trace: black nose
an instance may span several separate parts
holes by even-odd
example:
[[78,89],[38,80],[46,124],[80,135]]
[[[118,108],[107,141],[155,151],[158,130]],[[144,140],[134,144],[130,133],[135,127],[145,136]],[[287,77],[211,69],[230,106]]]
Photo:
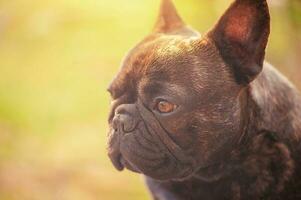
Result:
[[119,105],[115,110],[115,114],[112,122],[112,126],[116,132],[120,132],[127,133],[133,132],[136,129],[139,118],[138,112],[136,107],[135,104],[121,104],[123,105]]

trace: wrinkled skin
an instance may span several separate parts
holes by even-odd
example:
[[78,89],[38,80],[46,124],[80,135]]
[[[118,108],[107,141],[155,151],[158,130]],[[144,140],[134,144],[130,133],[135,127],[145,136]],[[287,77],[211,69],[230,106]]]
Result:
[[[266,1],[237,0],[225,13],[214,28],[203,36],[186,26],[177,13],[170,0],[163,0],[158,21],[153,32],[128,53],[124,60],[120,71],[110,85],[108,89],[112,97],[112,105],[109,121],[110,126],[108,152],[114,166],[120,171],[125,167],[132,171],[144,174],[147,178],[147,183],[154,198],[160,200],[203,199],[258,199],[264,196],[268,198],[284,191],[294,173],[295,164],[299,162],[298,158],[301,130],[301,97],[292,85],[268,64],[264,64],[264,55],[269,33],[269,15]],[[157,102],[162,99],[177,105],[173,112],[161,113],[156,108]],[[250,192],[244,192],[244,188],[252,188]],[[272,167],[273,163],[278,163],[279,168]],[[253,177],[262,177],[255,181]],[[273,191],[270,195],[265,191]],[[271,156],[275,154],[283,156]]]
[[[158,179],[183,178],[202,168],[214,165],[221,155],[220,152],[225,147],[229,147],[236,144],[239,137],[235,134],[240,131],[240,120],[236,121],[234,119],[239,118],[241,110],[239,109],[240,99],[238,94],[240,89],[231,78],[228,71],[223,70],[223,63],[215,62],[218,57],[209,60],[211,45],[206,39],[200,41],[201,45],[199,49],[191,52],[195,41],[184,42],[182,37],[169,36],[169,40],[165,37],[162,42],[159,34],[155,43],[150,42],[143,45],[142,52],[132,55],[126,60],[120,73],[111,86],[113,91],[121,85],[131,82],[133,83],[127,86],[126,91],[119,97],[115,98],[116,105],[112,112],[114,116],[112,122],[117,132],[112,134],[111,143],[118,143],[120,153],[117,157],[121,156],[137,171]],[[171,114],[160,114],[152,109],[155,99],[165,97],[180,106]],[[154,50],[159,51],[165,48],[176,48],[185,45],[187,50],[182,49],[178,52],[170,52],[166,49],[166,55],[150,52]],[[210,64],[215,63],[221,69],[215,74],[210,74]],[[124,122],[123,129],[118,127],[118,121],[129,120]],[[226,77],[220,82],[218,77]],[[185,57],[180,55],[174,56],[176,53],[185,55]],[[171,47],[169,43],[177,43]],[[224,84],[227,78],[229,84]],[[144,63],[146,58],[149,63]],[[233,96],[232,92],[237,94]],[[134,65],[131,60],[135,61]]]

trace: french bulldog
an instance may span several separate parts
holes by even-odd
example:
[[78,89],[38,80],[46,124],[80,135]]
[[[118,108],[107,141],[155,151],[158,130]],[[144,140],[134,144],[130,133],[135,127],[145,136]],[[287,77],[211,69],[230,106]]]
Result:
[[150,193],[155,200],[206,200],[279,199],[292,200],[301,199],[301,95],[290,82],[265,60],[265,53],[270,31],[270,16],[266,0],[236,0],[227,10],[212,29],[203,35],[186,25],[177,12],[171,0],[162,0],[159,17],[153,31],[129,52],[123,62],[121,69],[108,88],[112,97],[109,127],[108,155],[115,167],[119,170],[127,169],[144,175]]

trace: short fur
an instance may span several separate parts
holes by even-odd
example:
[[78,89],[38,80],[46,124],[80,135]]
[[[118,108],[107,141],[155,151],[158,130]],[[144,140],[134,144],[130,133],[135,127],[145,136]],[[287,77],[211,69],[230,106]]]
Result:
[[[186,25],[178,14],[171,0],[162,0],[161,10],[154,31],[129,52],[122,64],[122,68],[108,89],[112,96],[112,107],[109,119],[110,130],[108,148],[108,154],[117,170],[121,170],[125,167],[129,170],[143,174],[154,200],[194,200],[205,199],[212,200],[227,199],[231,200],[266,199],[301,199],[301,142],[301,95],[290,82],[268,63],[264,62],[265,50],[268,41],[270,26],[270,18],[266,0],[236,0],[224,14],[212,30],[203,36]],[[177,105],[177,109],[170,113],[162,114],[156,110],[156,102],[162,98]]]

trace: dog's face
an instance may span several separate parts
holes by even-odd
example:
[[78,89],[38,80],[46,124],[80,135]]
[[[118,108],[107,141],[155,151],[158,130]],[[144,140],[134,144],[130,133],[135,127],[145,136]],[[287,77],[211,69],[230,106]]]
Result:
[[202,37],[197,33],[186,26],[180,18],[170,0],[163,0],[158,21],[153,32],[134,48],[129,53],[123,62],[120,71],[109,87],[112,98],[112,106],[109,121],[110,128],[108,149],[110,158],[117,169],[121,170],[125,167],[133,171],[142,173],[153,178],[162,180],[181,179],[197,174],[209,179],[216,175],[212,170],[231,150],[239,142],[243,126],[243,116],[244,100],[242,92],[248,85],[260,73],[263,63],[265,49],[269,32],[269,16],[266,2],[262,0],[238,0],[233,4],[210,32]]

